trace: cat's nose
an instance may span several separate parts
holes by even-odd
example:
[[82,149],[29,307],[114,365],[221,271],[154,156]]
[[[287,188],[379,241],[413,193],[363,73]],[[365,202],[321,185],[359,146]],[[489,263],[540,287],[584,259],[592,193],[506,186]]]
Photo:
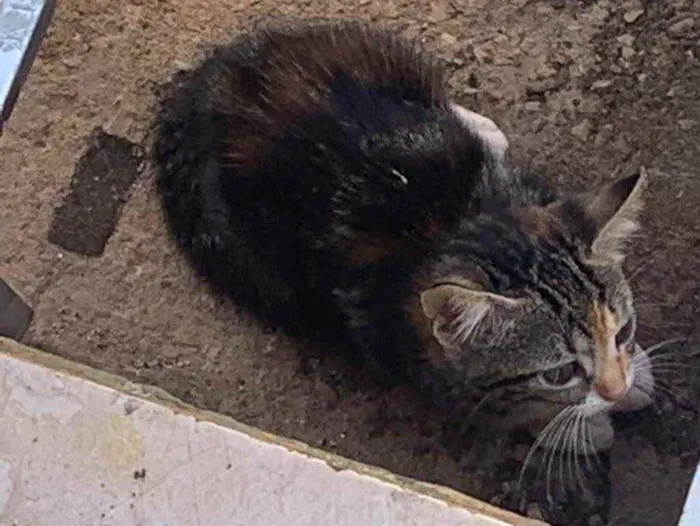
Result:
[[626,354],[621,354],[616,357],[606,360],[599,369],[594,386],[599,395],[604,399],[610,401],[618,401],[624,398],[629,390],[629,387],[627,367],[629,360]]
[[599,395],[605,400],[613,402],[617,402],[623,399],[628,394],[629,389],[625,382],[623,383],[615,383],[611,384],[605,383],[597,383],[595,387]]

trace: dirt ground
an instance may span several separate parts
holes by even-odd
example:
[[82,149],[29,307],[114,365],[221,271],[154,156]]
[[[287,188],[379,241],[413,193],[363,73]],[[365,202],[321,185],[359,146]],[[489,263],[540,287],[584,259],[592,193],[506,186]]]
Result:
[[[671,526],[676,524],[700,450],[700,376],[694,367],[700,321],[700,0],[645,1],[410,0],[67,0],[61,4],[0,145],[0,262],[2,275],[29,299],[36,310],[27,343],[147,383],[156,384],[191,403],[228,414],[244,422],[418,479],[441,483],[528,515],[570,525]],[[664,367],[666,386],[652,409],[620,419],[620,435],[610,455],[602,455],[584,475],[584,490],[565,469],[554,468],[551,487],[534,471],[522,489],[517,485],[520,466],[529,446],[523,437],[495,437],[483,429],[463,438],[406,389],[385,390],[338,360],[325,357],[258,327],[234,306],[214,297],[195,278],[167,238],[153,186],[153,174],[142,153],[148,149],[148,126],[159,83],[192,61],[206,43],[221,41],[258,18],[267,15],[352,16],[381,21],[421,38],[449,62],[453,95],[460,102],[495,119],[510,137],[512,158],[545,171],[562,184],[579,189],[646,165],[651,177],[645,228],[629,261],[640,312],[640,342],[646,346],[675,336],[691,338],[671,356],[682,368]]]

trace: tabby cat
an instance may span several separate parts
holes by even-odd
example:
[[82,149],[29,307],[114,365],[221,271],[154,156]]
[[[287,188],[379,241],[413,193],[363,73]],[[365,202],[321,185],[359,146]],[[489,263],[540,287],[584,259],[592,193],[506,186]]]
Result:
[[491,120],[453,103],[445,89],[444,70],[432,55],[390,31],[360,22],[295,23],[258,29],[212,51],[198,66],[176,77],[163,94],[155,122],[154,154],[158,186],[171,232],[194,266],[220,292],[229,296],[264,322],[306,341],[344,350],[349,358],[418,388],[431,402],[453,410],[479,403],[481,410],[507,426],[537,429],[566,415],[586,424],[595,448],[608,447],[613,436],[608,414],[615,409],[635,409],[648,404],[653,382],[645,353],[634,343],[636,321],[630,289],[621,269],[625,243],[635,229],[645,174],[631,175],[586,193],[568,194],[555,191],[534,175],[506,166],[507,139]]

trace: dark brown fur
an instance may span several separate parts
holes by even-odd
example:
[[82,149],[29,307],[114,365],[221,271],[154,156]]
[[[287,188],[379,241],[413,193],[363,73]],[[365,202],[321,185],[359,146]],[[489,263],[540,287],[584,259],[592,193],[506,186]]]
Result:
[[[359,23],[329,23],[258,30],[216,50],[194,70],[183,74],[165,92],[156,121],[154,155],[158,170],[158,185],[171,230],[192,263],[221,292],[232,297],[264,321],[291,334],[345,350],[348,357],[418,386],[431,401],[448,405],[482,399],[521,401],[536,399],[539,404],[581,402],[596,375],[583,366],[594,359],[590,307],[596,301],[618,310],[620,319],[631,316],[629,292],[613,255],[636,210],[638,178],[629,178],[591,195],[565,197],[547,188],[540,179],[508,168],[453,111],[444,84],[444,71],[429,53],[387,31]],[[542,374],[560,370],[573,371],[581,381],[567,391],[546,383]],[[575,334],[582,350],[572,348]]]

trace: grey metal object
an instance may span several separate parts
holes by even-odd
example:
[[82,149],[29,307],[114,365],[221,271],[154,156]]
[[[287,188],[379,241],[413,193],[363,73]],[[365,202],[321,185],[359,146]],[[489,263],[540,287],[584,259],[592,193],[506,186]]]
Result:
[[[18,96],[33,62],[36,52],[50,22],[57,0],[0,0],[0,134],[13,109]],[[0,336],[8,337],[19,340],[25,335],[33,315],[31,307],[4,280],[0,278]]]
[[15,340],[20,341],[27,331],[33,317],[33,311],[17,292],[10,287],[5,281],[0,279],[0,337],[7,337]]
[[57,0],[0,0],[0,134],[4,125],[10,116],[18,96],[33,62],[36,52],[50,22]]

